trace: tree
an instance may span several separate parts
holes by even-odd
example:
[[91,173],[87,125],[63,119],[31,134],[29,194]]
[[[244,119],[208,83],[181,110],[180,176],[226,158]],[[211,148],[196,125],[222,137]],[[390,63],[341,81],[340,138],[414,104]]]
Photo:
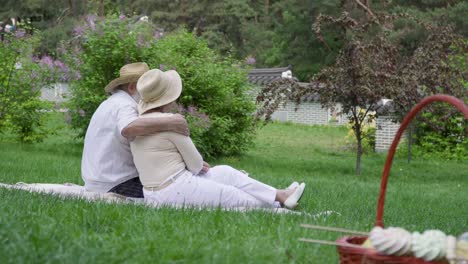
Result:
[[318,72],[322,65],[327,65],[333,62],[342,43],[337,39],[337,32],[333,30],[327,30],[326,38],[328,46],[323,46],[314,33],[310,25],[313,23],[318,14],[322,13],[333,15],[339,14],[339,1],[287,0],[289,1],[276,1],[271,7],[271,12],[267,21],[265,28],[272,31],[271,37],[267,38],[271,42],[266,44],[263,49],[255,50],[254,47],[260,41],[255,41],[255,35],[252,36],[251,41],[246,42],[253,46],[249,50],[256,51],[253,55],[257,58],[258,65],[271,67],[292,65],[295,76],[304,81],[308,81],[313,74]]
[[[426,40],[401,66],[399,70],[400,78],[398,84],[402,92],[396,95],[393,101],[397,121],[401,121],[405,114],[418,102],[424,97],[440,93],[449,94],[468,102],[468,84],[465,79],[468,68],[466,61],[466,53],[468,49],[468,41],[464,40],[461,36],[454,33],[452,27],[428,27],[429,32]],[[466,159],[468,148],[468,124],[463,121],[462,115],[451,107],[443,104],[436,104],[427,107],[423,113],[417,117],[414,123],[410,128],[410,134],[416,134],[416,144],[427,153],[441,153],[445,158]]]
[[345,45],[338,55],[334,66],[323,68],[313,79],[312,90],[320,95],[320,101],[323,106],[332,107],[337,103],[341,104],[343,114],[347,114],[357,141],[356,160],[356,174],[360,174],[363,132],[363,126],[372,116],[368,115],[377,109],[379,101],[384,98],[393,98],[396,94],[396,79],[398,50],[390,41],[383,25],[392,22],[384,20],[376,21],[372,18],[359,23],[345,12],[339,19],[323,16],[319,16],[314,26],[319,36],[324,23],[331,22],[340,26],[345,30],[349,38],[345,40]]
[[[73,29],[77,17],[86,13],[86,1],[74,0],[61,1],[41,0],[36,0],[14,1],[8,0],[0,6],[0,20],[8,19],[12,17],[17,18],[20,22],[17,28],[23,28],[39,30],[42,36],[42,41],[36,49],[43,54],[55,55],[55,51],[59,42],[69,38]],[[30,29],[29,33],[34,32]]]
[[[297,77],[303,81],[307,81],[325,65],[332,65],[339,50],[342,46],[340,32],[333,29],[324,29],[323,34],[327,46],[322,45],[312,31],[310,26],[319,14],[338,16],[342,11],[348,11],[353,18],[356,14],[365,18],[372,15],[363,8],[367,6],[376,13],[380,11],[405,12],[426,21],[435,21],[440,24],[453,25],[456,32],[468,36],[468,20],[464,18],[468,10],[468,2],[460,0],[443,1],[439,0],[377,1],[359,0],[247,0],[227,1],[201,0],[197,1],[179,0],[66,0],[62,1],[40,0],[3,0],[0,9],[0,20],[18,16],[22,18],[30,17],[34,27],[43,31],[44,41],[40,48],[43,53],[54,54],[59,42],[70,37],[79,18],[89,14],[102,17],[106,15],[122,13],[128,17],[146,16],[167,33],[182,27],[208,40],[209,46],[225,55],[234,55],[239,59],[244,59],[249,56],[256,58],[256,67],[271,67],[292,65]],[[417,47],[414,43],[426,37],[413,30],[413,34],[407,36],[407,45]]]
[[217,50],[222,54],[228,56],[234,55],[238,59],[249,57],[255,57],[257,67],[272,67],[293,64],[295,74],[302,80],[308,80],[312,73],[318,72],[322,64],[332,63],[341,44],[339,41],[335,41],[336,35],[334,31],[327,32],[328,47],[323,47],[314,35],[310,26],[319,13],[337,14],[339,9],[339,0],[327,1],[296,0],[278,1],[250,0],[230,1],[214,1],[210,0],[198,1],[174,1],[162,0],[158,1],[140,0],[135,3],[137,13],[147,14],[152,21],[167,32],[182,27],[206,39],[210,47]]

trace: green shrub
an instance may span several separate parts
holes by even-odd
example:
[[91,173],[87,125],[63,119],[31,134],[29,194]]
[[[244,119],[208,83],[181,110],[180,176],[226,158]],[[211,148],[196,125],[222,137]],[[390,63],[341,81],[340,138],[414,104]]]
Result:
[[[362,134],[362,150],[363,154],[375,152],[376,138],[376,129],[375,114],[368,114],[368,116],[365,120],[363,124],[361,132]],[[346,136],[344,141],[346,149],[353,150],[357,149],[357,141],[354,130],[352,127],[352,122],[347,125],[348,132]],[[363,113],[362,109],[359,113]]]
[[41,88],[55,81],[56,68],[54,64],[50,67],[37,59],[33,58],[34,49],[39,45],[39,38],[26,35],[24,31],[18,31],[13,34],[6,34],[4,41],[0,41],[0,133],[8,131],[14,133],[21,142],[34,142],[41,141],[49,132],[44,127],[44,112],[51,107],[50,103],[44,102],[39,99]]
[[461,114],[454,114],[449,118],[440,118],[448,113],[448,107],[444,105],[440,105],[434,112],[426,112],[422,114],[422,121],[417,123],[416,138],[417,147],[415,149],[415,155],[418,155],[428,157],[434,156],[439,158],[460,160],[464,160],[468,159],[468,142],[467,138],[468,126],[466,122]]
[[209,49],[205,41],[198,39],[186,31],[181,31],[152,44],[151,48],[146,50],[145,56],[150,65],[160,65],[164,70],[174,68],[181,74],[184,86],[182,95],[179,101],[184,106],[194,105],[202,112],[209,116],[211,126],[200,135],[196,135],[202,143],[205,154],[214,155],[227,155],[239,153],[246,148],[251,141],[253,133],[253,123],[252,114],[255,108],[247,93],[246,73],[243,69],[234,66],[237,62],[230,58],[221,59],[218,55]]
[[[82,79],[72,83],[72,96],[71,101],[72,125],[84,135],[91,117],[97,107],[106,97],[104,90],[105,85],[118,76],[119,68],[125,64],[138,61],[145,61],[152,68],[159,68],[163,70],[176,69],[183,79],[183,92],[178,101],[183,108],[191,129],[191,136],[205,157],[237,154],[244,150],[251,144],[254,132],[253,112],[256,108],[247,95],[247,72],[241,67],[239,62],[231,58],[222,58],[208,47],[206,42],[183,30],[161,37],[161,32],[149,22],[133,22],[128,19],[119,19],[111,17],[105,20],[95,21],[89,18],[87,24],[75,32],[82,32],[68,56],[68,61],[74,64]],[[199,126],[201,119],[207,119],[203,126]]]
[[[438,103],[430,106],[418,117],[416,125],[416,138],[417,150],[420,150],[421,155],[428,155],[446,159],[464,160],[468,159],[468,123],[463,117],[462,113],[456,109],[451,105]],[[451,68],[458,70],[462,73],[468,72],[467,50],[468,46],[468,40],[464,40],[456,45],[452,45],[450,55],[445,63]],[[459,80],[451,80],[455,84],[451,89],[439,87],[436,90],[437,93],[446,93],[454,96],[468,103],[468,82],[461,76]]]

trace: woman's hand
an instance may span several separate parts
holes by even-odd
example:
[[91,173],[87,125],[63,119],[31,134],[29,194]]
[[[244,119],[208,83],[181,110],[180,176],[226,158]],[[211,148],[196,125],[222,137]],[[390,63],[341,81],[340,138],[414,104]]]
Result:
[[210,166],[207,162],[203,161],[203,166],[201,172],[203,173],[207,173],[211,167]]

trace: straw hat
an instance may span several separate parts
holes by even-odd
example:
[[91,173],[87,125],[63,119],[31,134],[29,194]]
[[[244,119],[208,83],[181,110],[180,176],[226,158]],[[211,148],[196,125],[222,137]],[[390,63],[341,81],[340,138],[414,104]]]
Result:
[[147,64],[143,62],[138,62],[140,63],[135,63],[124,65],[120,70],[120,77],[117,78],[113,80],[105,87],[105,91],[108,93],[112,92],[117,86],[128,83],[132,83],[137,82],[140,77],[146,72],[150,69],[149,68]]
[[138,108],[139,113],[141,114],[151,109],[159,107],[175,101],[180,96],[182,89],[182,81],[180,75],[176,71],[172,70],[164,72],[158,69],[153,69],[143,74],[137,82],[137,90],[140,94],[141,98]]

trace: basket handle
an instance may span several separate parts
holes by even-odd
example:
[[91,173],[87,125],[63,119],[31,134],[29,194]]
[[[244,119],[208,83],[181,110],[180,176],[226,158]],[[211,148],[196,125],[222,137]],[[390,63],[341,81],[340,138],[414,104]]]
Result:
[[464,115],[465,120],[468,120],[468,108],[463,101],[455,97],[447,95],[439,94],[431,96],[425,98],[415,105],[411,110],[404,118],[401,125],[398,130],[389,150],[389,152],[385,164],[382,176],[379,198],[377,208],[377,213],[375,226],[383,227],[384,225],[383,220],[385,197],[386,190],[388,178],[390,171],[394,155],[398,144],[403,133],[411,121],[418,112],[427,105],[433,102],[437,101],[441,101],[446,102],[451,104],[461,111]]

